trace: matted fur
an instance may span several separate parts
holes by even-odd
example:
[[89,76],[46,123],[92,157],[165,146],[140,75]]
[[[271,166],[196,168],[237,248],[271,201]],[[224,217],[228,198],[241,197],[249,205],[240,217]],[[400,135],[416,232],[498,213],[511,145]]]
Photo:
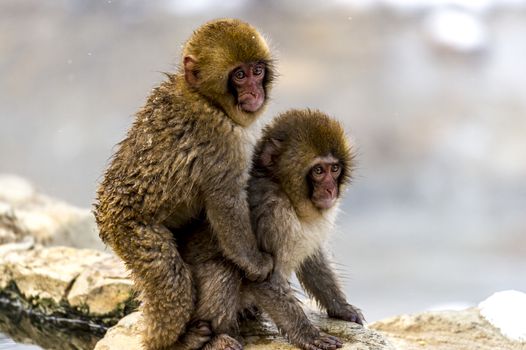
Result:
[[[359,310],[348,303],[335,275],[323,251],[324,242],[332,230],[339,201],[330,209],[318,209],[312,205],[308,193],[296,190],[308,182],[307,173],[317,158],[331,154],[341,162],[344,174],[340,179],[340,187],[349,181],[352,164],[352,151],[340,124],[319,111],[292,110],[283,114],[266,127],[253,157],[253,166],[247,191],[253,230],[261,249],[274,256],[274,272],[270,280],[260,283],[248,282],[236,266],[224,258],[210,229],[205,225],[198,227],[181,246],[181,251],[196,277],[198,307],[194,318],[210,320],[214,332],[236,335],[237,328],[237,314],[246,308],[255,306],[265,311],[292,343],[304,349],[321,349],[335,339],[324,337],[305,315],[288,282],[292,272],[296,272],[304,289],[316,299],[329,315],[342,319],[361,322],[363,318]],[[269,146],[273,147],[273,162],[263,161]],[[292,192],[287,188],[291,183],[295,183]],[[271,139],[279,139],[279,146]]]
[[268,94],[273,75],[270,53],[266,43],[252,26],[237,20],[215,20],[204,25],[196,31],[186,44],[182,55],[194,55],[198,63],[199,75],[203,82],[196,89],[187,84],[183,71],[167,75],[167,79],[152,91],[144,106],[137,114],[133,125],[116,151],[97,192],[97,202],[94,210],[101,237],[124,261],[141,295],[145,326],[143,337],[144,348],[148,350],[180,349],[187,347],[185,341],[178,338],[187,328],[195,307],[195,287],[190,270],[179,254],[177,240],[186,232],[184,227],[193,221],[209,220],[223,255],[251,276],[261,276],[262,270],[271,268],[271,258],[260,253],[252,233],[245,191],[252,148],[246,146],[252,138],[248,127],[261,112],[245,113],[238,109],[227,85],[230,69],[244,60],[268,62],[265,89]]

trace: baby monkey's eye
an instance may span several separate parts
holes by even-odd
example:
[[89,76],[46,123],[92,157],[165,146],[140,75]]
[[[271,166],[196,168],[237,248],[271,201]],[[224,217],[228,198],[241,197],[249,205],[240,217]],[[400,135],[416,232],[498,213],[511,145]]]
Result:
[[237,79],[241,79],[245,78],[246,75],[245,74],[243,70],[237,70],[234,74],[235,78]]
[[257,67],[256,65],[253,71],[253,74],[257,76],[262,74],[264,71],[264,70],[263,66],[259,65]]
[[313,174],[319,175],[323,173],[323,168],[320,166],[315,166],[312,170]]

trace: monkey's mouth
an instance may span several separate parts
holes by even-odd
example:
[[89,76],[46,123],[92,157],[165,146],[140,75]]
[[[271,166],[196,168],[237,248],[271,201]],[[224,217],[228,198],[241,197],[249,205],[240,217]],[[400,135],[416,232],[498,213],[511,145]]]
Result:
[[260,109],[264,102],[264,98],[261,93],[251,92],[246,92],[239,95],[238,100],[238,104],[241,109],[246,112],[255,112]]
[[333,194],[331,194],[328,192],[324,192],[322,193],[315,193],[312,197],[312,201],[315,206],[320,209],[329,209],[334,206],[337,200],[337,195]]
[[333,207],[336,202],[336,198],[331,197],[328,197],[324,198],[319,198],[314,201],[315,206],[319,208],[320,209],[329,209],[332,207]]

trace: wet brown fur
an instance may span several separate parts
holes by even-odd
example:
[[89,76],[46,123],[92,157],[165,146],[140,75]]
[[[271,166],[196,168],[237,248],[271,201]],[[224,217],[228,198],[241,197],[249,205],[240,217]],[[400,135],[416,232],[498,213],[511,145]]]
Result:
[[191,221],[207,219],[210,223],[221,254],[246,273],[255,276],[260,275],[264,257],[259,251],[251,229],[245,190],[250,159],[250,143],[253,136],[248,128],[264,108],[255,113],[244,112],[235,105],[235,99],[228,87],[228,75],[231,69],[242,62],[262,61],[267,64],[264,88],[267,96],[274,74],[269,49],[262,37],[252,26],[238,20],[226,19],[208,22],[194,32],[183,49],[183,57],[190,55],[197,61],[197,74],[200,84],[191,87],[185,80],[183,66],[176,74],[167,74],[167,79],[152,91],[143,108],[137,113],[134,123],[117,150],[98,190],[95,211],[101,239],[112,248],[125,262],[141,295],[145,326],[143,341],[145,349],[153,350],[172,349],[183,346],[177,340],[187,327],[195,307],[195,287],[190,270],[178,252],[178,241]]
[[[318,111],[304,110],[291,110],[278,117],[264,130],[253,157],[253,164],[248,190],[252,225],[260,247],[274,256],[274,273],[270,280],[260,283],[247,281],[237,267],[222,258],[215,239],[205,224],[201,226],[181,244],[182,255],[190,265],[196,281],[198,300],[198,306],[194,318],[211,322],[212,329],[217,336],[237,335],[238,314],[243,310],[255,306],[265,311],[292,343],[304,349],[334,349],[338,339],[321,334],[305,315],[288,282],[292,272],[296,272],[301,284],[331,316],[361,323],[363,318],[359,310],[348,303],[322,248],[324,241],[332,229],[337,206],[327,210],[319,210],[311,203],[307,177],[313,160],[330,154],[339,160],[342,170],[338,185],[341,192],[349,181],[354,158],[341,124]],[[261,160],[269,155],[270,148],[272,163]]]

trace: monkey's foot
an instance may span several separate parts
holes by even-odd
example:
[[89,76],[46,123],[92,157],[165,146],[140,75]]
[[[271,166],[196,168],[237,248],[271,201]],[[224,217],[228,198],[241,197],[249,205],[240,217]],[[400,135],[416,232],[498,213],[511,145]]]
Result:
[[190,350],[195,350],[200,349],[207,343],[211,340],[212,336],[212,332],[211,327],[209,322],[199,320],[194,323],[188,328],[186,332],[179,341],[181,349]]
[[202,350],[243,350],[243,347],[241,343],[235,339],[226,334],[220,334],[213,338]]
[[342,341],[338,338],[334,336],[325,334],[320,334],[320,335],[312,340],[312,341],[296,345],[305,350],[334,350],[342,347]]

